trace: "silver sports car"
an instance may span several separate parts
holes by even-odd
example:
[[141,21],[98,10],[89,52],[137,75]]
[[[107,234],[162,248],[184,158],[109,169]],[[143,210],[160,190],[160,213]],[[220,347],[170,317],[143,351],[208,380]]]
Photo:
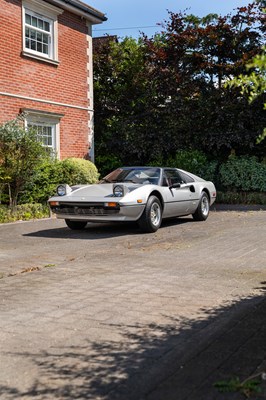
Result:
[[123,167],[117,169],[109,174],[96,184],[71,186],[64,184],[57,186],[57,195],[50,198],[49,203],[52,212],[56,214],[57,218],[65,219],[67,226],[72,229],[83,229],[88,222],[137,221],[141,229],[146,232],[155,232],[160,226],[163,218],[185,216],[191,214],[196,221],[205,221],[209,214],[210,205],[214,203],[216,196],[216,190],[214,184],[186,171],[175,168],[147,167]]

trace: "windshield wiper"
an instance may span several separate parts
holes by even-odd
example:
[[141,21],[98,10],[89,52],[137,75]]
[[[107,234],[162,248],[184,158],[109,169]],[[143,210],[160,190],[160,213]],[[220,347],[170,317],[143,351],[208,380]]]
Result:
[[102,182],[107,183],[116,183],[121,181],[117,180],[111,180],[104,178],[102,178],[100,182],[100,183],[104,183]]
[[125,182],[138,183],[134,180],[130,179],[124,179],[123,182]]

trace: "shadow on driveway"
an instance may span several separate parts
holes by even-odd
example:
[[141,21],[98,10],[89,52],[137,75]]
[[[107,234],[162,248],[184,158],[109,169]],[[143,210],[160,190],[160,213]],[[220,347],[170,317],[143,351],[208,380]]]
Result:
[[[219,393],[213,384],[222,380],[228,380],[236,376],[242,381],[252,375],[266,370],[266,303],[265,292],[266,282],[262,282],[257,296],[237,300],[232,304],[215,309],[204,309],[205,318],[197,319],[179,319],[169,318],[169,323],[165,325],[139,325],[129,326],[125,325],[117,326],[107,325],[107,329],[117,329],[124,339],[120,342],[86,342],[81,346],[55,348],[49,352],[12,354],[14,357],[21,356],[30,359],[39,370],[39,378],[32,387],[23,392],[17,389],[15,385],[0,387],[0,392],[5,400],[38,399],[59,399],[63,400],[86,399],[129,400],[232,400],[245,398],[244,393]],[[266,399],[266,384],[259,379],[260,393],[247,393],[252,400]]]
[[[130,223],[88,223],[85,229],[81,230],[72,230],[67,227],[63,227],[57,228],[40,230],[35,232],[31,232],[23,235],[23,236],[28,237],[57,238],[58,239],[83,239],[90,240],[103,239],[112,237],[116,237],[140,234],[144,235],[146,233],[143,233],[135,222]],[[164,220],[160,229],[163,229],[168,227],[182,225],[188,223],[195,223],[192,218],[172,218],[174,219]]]

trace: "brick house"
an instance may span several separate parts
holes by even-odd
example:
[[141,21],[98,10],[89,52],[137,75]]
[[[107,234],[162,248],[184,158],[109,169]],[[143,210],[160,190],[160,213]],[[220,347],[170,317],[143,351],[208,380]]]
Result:
[[21,112],[26,114],[25,126],[35,126],[41,139],[45,145],[53,148],[57,153],[58,158],[62,159],[68,157],[90,157],[93,161],[93,99],[92,54],[92,25],[101,23],[107,19],[103,13],[78,0],[0,0],[0,123],[16,118]]

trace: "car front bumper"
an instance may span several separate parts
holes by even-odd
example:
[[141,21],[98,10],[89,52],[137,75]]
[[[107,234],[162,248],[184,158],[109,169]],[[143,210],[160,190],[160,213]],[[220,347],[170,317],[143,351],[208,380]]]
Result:
[[78,220],[92,222],[104,222],[135,221],[139,219],[145,207],[145,204],[127,205],[119,205],[118,203],[116,207],[107,207],[102,204],[96,204],[64,203],[60,203],[57,205],[50,205],[51,211],[55,214],[58,219]]

